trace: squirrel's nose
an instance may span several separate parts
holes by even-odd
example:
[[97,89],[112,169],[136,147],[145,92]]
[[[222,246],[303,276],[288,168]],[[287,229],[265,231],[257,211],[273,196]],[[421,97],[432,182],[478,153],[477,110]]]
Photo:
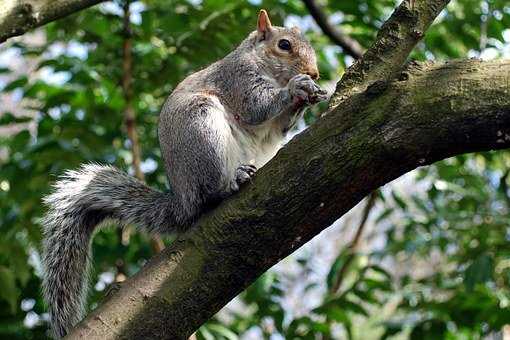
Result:
[[315,80],[319,79],[319,74],[318,70],[314,69],[310,70],[305,73],[310,76],[313,80]]

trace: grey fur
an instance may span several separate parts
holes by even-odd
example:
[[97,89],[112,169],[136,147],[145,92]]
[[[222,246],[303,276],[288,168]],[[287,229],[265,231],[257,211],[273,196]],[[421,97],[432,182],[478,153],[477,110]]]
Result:
[[[162,193],[148,187],[136,179],[110,166],[84,165],[77,171],[69,171],[55,186],[55,192],[45,199],[49,209],[44,219],[44,269],[43,292],[48,305],[54,336],[61,337],[84,316],[87,293],[91,238],[97,227],[106,220],[115,220],[122,224],[133,223],[150,232],[166,233],[186,230],[207,206],[220,200],[238,190],[240,185],[250,180],[255,171],[275,155],[287,132],[302,114],[305,106],[324,99],[324,93],[306,73],[317,74],[315,55],[311,46],[296,29],[271,27],[261,38],[260,32],[254,32],[235,50],[223,59],[185,79],[167,99],[160,114],[159,131],[160,144],[172,193]],[[292,57],[275,50],[278,40],[283,37],[292,41],[294,48]]]
[[143,227],[150,232],[163,232],[183,223],[186,218],[174,215],[181,211],[170,193],[162,193],[151,189],[136,179],[112,167],[91,164],[82,166],[78,171],[68,171],[62,179],[56,183],[54,193],[45,198],[45,203],[50,207],[43,221],[44,229],[44,241],[43,262],[45,270],[43,280],[43,293],[48,305],[55,337],[64,336],[69,327],[77,323],[83,317],[88,285],[87,280],[90,258],[90,240],[96,226],[109,219],[120,221],[124,224],[131,223]]

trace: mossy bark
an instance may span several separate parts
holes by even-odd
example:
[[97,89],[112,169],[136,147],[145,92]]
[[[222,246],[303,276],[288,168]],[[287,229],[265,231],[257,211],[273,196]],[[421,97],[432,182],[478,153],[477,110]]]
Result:
[[391,80],[398,73],[414,47],[421,39],[434,20],[450,1],[446,0],[437,0],[417,1],[411,6],[410,1],[404,0],[381,28],[374,43],[367,51],[360,60],[347,70],[338,84],[335,92],[330,102],[330,108],[341,104],[353,94],[365,91],[373,82],[385,82]]
[[[365,195],[382,185],[413,169],[456,154],[506,148],[510,147],[510,61],[456,61],[441,65],[427,64],[411,64],[402,72],[402,65],[427,28],[448,2],[444,0],[416,0],[412,9],[405,0],[380,31],[375,43],[359,61],[348,70],[339,83],[330,104],[330,111],[314,125],[291,141],[270,163],[258,172],[251,184],[200,219],[188,234],[182,235],[172,246],[156,256],[136,275],[127,281],[120,290],[92,313],[69,334],[68,339],[184,339],[266,270],[316,235],[359,202]],[[0,43],[8,38],[97,3],[102,0],[6,0],[0,12]]]
[[257,173],[252,183],[201,219],[189,233],[181,236],[175,244],[153,259],[112,297],[90,315],[69,335],[68,339],[185,339],[261,274],[319,233],[353,207],[368,193],[411,170],[457,154],[506,148],[510,147],[510,61],[492,61],[464,60],[439,65],[413,63],[393,81],[354,95],[295,138],[271,161]]
[[11,37],[21,35],[34,28],[45,24],[101,2],[106,0],[1,0],[0,11],[0,44]]

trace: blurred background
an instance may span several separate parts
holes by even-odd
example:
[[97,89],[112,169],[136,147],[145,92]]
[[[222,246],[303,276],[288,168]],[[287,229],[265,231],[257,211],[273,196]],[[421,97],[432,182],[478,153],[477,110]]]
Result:
[[[318,51],[322,85],[331,91],[344,71],[358,55],[338,41],[339,34],[361,49],[369,47],[381,25],[400,1],[385,0],[305,1],[298,0],[238,1],[214,0],[109,1],[52,23],[0,45],[0,339],[46,339],[47,316],[40,294],[42,197],[49,193],[57,176],[86,162],[110,163],[165,191],[167,186],[156,134],[158,113],[164,99],[182,78],[229,53],[255,26],[259,8],[267,8],[274,24],[301,27]],[[200,339],[509,339],[510,317],[510,232],[508,215],[510,211],[510,151],[459,156],[414,171],[375,192],[323,233],[270,270],[193,335]],[[510,54],[510,3],[506,0],[456,0],[442,13],[412,54],[413,59],[442,61],[453,58],[508,58]],[[151,238],[130,228],[122,231],[110,227],[98,232],[93,242],[94,268],[90,308],[96,307],[114,281],[120,282],[134,273],[171,238]],[[299,127],[300,131],[313,123],[324,105],[308,113]]]

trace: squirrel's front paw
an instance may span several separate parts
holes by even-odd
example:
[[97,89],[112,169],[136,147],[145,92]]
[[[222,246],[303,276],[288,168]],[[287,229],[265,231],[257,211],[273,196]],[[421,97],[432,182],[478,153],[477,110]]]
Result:
[[231,184],[231,187],[232,191],[237,191],[241,185],[247,182],[249,182],[254,175],[257,170],[257,168],[253,165],[248,164],[246,165],[240,165],[236,170],[235,177]]
[[327,92],[320,87],[309,75],[303,74],[299,74],[290,79],[288,84],[289,92],[292,97],[293,101],[311,104],[314,104],[327,99]]
[[325,101],[329,99],[329,96],[327,91],[319,87],[319,91],[316,92],[311,95],[310,95],[308,99],[311,104],[315,104],[320,102]]

